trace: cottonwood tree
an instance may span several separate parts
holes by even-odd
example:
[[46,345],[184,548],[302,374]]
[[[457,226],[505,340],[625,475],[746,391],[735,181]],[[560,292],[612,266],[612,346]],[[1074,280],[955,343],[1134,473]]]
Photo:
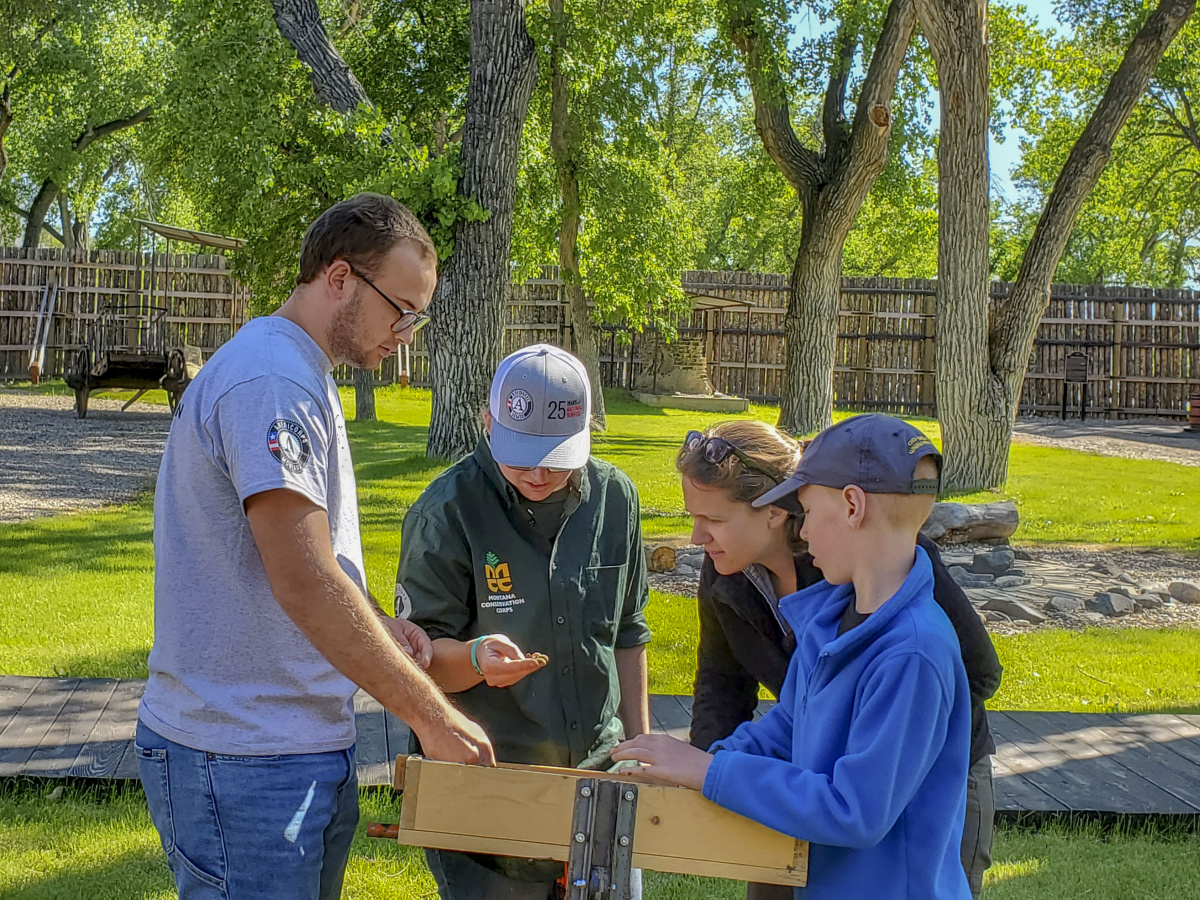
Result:
[[1048,304],[1051,280],[1083,203],[1101,175],[1116,138],[1170,44],[1195,9],[1196,0],[1162,0],[1145,16],[1056,180],[1023,257],[1017,280],[1008,296],[989,305],[988,106],[988,12],[986,0],[916,0],[921,25],[935,60],[941,101],[939,147],[939,242],[937,374],[938,413],[943,435],[946,469],[943,478],[946,490],[963,491],[1002,486],[1006,480],[1012,429],[1038,323]]
[[786,362],[779,426],[793,433],[806,434],[831,424],[833,401],[832,384],[844,245],[859,210],[887,161],[893,117],[891,106],[899,71],[916,25],[916,10],[912,0],[891,0],[873,49],[862,54],[866,72],[857,96],[853,118],[846,116],[847,93],[863,35],[862,9],[848,11],[837,28],[821,110],[819,144],[815,147],[803,142],[794,127],[783,70],[787,58],[782,39],[756,0],[725,0],[726,33],[742,55],[754,99],[756,128],[765,148],[800,199],[802,227],[792,272],[784,330]]
[[458,192],[486,211],[487,219],[455,222],[453,234],[454,252],[443,266],[431,306],[432,321],[427,330],[432,382],[432,412],[427,448],[427,456],[456,458],[471,451],[480,434],[479,413],[486,403],[491,379],[499,359],[503,307],[509,283],[512,222],[521,135],[537,74],[536,50],[526,28],[524,3],[519,0],[472,0],[470,10],[470,57],[469,80],[459,161],[461,172]]

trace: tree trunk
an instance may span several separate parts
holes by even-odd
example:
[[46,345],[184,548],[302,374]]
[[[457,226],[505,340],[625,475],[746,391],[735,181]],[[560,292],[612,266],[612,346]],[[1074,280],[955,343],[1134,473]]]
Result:
[[948,491],[967,491],[1002,486],[1006,480],[1012,429],[1038,324],[1047,304],[1051,280],[1084,201],[1097,183],[1119,132],[1172,40],[1195,10],[1196,0],[1162,0],[1140,29],[1058,177],[1028,248],[1011,295],[993,305],[989,328],[987,112],[987,12],[985,0],[919,0],[919,13],[937,66],[941,98],[941,130],[939,138],[939,239],[937,395],[946,464],[943,482]]
[[[347,114],[362,106],[372,107],[370,98],[328,36],[316,0],[271,0],[274,11],[273,18],[281,35],[296,52],[299,59],[308,68],[316,99],[337,112]],[[376,421],[373,376],[356,369],[354,378],[356,421]]]
[[792,274],[788,306],[784,321],[784,336],[786,360],[779,424],[780,428],[794,435],[803,436],[822,430],[832,423],[833,399],[832,379],[836,353],[837,321],[841,284],[842,247],[845,237],[826,233],[820,220],[814,216],[806,218],[804,231]]
[[[46,179],[42,184],[30,207],[22,242],[22,246],[26,248],[35,248],[39,247],[45,219],[59,192],[60,186],[51,179]],[[64,240],[66,235],[62,235],[59,240]]]
[[373,421],[377,420],[374,391],[374,371],[362,368],[354,368],[354,381],[356,408],[355,421]]
[[1006,479],[1009,441],[1015,409],[1010,409],[992,375],[988,355],[989,253],[989,166],[988,159],[989,71],[986,0],[918,0],[918,13],[935,61],[939,83],[940,105],[938,216],[939,242],[937,298],[936,388],[945,462],[943,484],[946,491],[962,491],[1002,485]]
[[73,251],[76,247],[74,226],[70,210],[69,196],[65,190],[60,190],[57,197],[58,202],[63,244],[65,249]]
[[577,249],[581,210],[578,174],[579,125],[571,117],[569,99],[570,87],[560,65],[569,33],[570,22],[564,11],[564,0],[550,0],[551,26],[551,122],[550,149],[556,166],[562,209],[558,234],[559,268],[568,310],[571,330],[570,350],[583,362],[590,376],[592,395],[592,427],[603,431],[606,427],[605,403],[600,375],[598,330],[593,323],[586,299],[578,262]]
[[460,194],[474,199],[490,214],[485,222],[457,222],[454,232],[454,252],[445,264],[432,304],[432,321],[426,331],[430,352],[433,403],[427,453],[431,457],[455,458],[472,450],[480,432],[479,413],[486,405],[491,379],[500,356],[502,314],[510,278],[509,264],[520,138],[537,73],[535,47],[525,27],[524,4],[518,0],[472,0],[469,83],[460,161],[462,171]]
[[830,425],[833,405],[833,377],[843,246],[859,209],[886,164],[892,117],[890,107],[898,74],[917,22],[913,0],[892,0],[859,93],[853,124],[845,121],[845,96],[857,49],[858,27],[844,20],[836,38],[837,49],[821,109],[823,146],[819,153],[801,144],[792,127],[784,79],[772,55],[759,45],[763,26],[753,9],[738,0],[727,0],[728,27],[734,43],[742,52],[755,103],[755,126],[765,149],[797,193],[803,207],[803,227],[795,261],[784,328],[786,360],[779,426],[794,434],[809,434]]
[[309,69],[315,95],[318,101],[341,113],[353,112],[360,105],[371,106],[371,102],[362,86],[329,38],[324,26],[316,0],[271,0],[274,11],[274,20],[281,34],[295,50],[299,58]]

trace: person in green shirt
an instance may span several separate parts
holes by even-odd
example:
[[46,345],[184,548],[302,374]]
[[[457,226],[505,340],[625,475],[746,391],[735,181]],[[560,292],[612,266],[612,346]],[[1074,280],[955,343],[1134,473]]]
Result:
[[[579,360],[557,347],[535,344],[503,359],[493,379],[484,433],[475,450],[432,481],[405,516],[396,587],[396,614],[425,628],[434,644],[428,674],[491,736],[497,761],[591,769],[611,767],[610,752],[620,740],[650,731],[645,644],[651,639],[644,612],[649,593],[637,491],[628,477],[613,466],[590,455],[591,380]],[[426,855],[443,900],[486,898],[548,900],[563,864],[430,849]]]

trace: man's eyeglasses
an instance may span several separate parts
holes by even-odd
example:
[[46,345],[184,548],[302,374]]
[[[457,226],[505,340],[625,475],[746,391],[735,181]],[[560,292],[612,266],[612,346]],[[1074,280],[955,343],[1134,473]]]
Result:
[[422,328],[429,322],[430,318],[427,314],[402,308],[395,302],[354,265],[349,264],[351,272],[357,277],[366,283],[388,303],[399,315],[397,319],[392,325],[393,332],[402,332],[410,329],[414,334]]
[[686,434],[683,444],[684,450],[688,452],[700,452],[705,460],[713,465],[719,465],[724,462],[732,455],[746,468],[757,472],[771,479],[776,484],[781,483],[779,478],[758,464],[730,442],[720,437],[708,437],[698,431],[692,430]]

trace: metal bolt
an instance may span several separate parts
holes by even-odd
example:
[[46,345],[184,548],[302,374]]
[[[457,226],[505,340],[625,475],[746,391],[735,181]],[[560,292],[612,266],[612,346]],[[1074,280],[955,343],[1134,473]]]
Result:
[[583,843],[586,839],[584,833],[580,832],[575,834],[574,840],[579,843]]
[[591,796],[592,792],[590,786],[582,786],[580,790],[580,795],[586,798]]
[[624,795],[624,799],[627,801],[633,801],[635,797],[635,793],[631,790],[627,790]]
[[623,835],[619,838],[619,842],[621,846],[628,846],[630,842],[629,836]]

